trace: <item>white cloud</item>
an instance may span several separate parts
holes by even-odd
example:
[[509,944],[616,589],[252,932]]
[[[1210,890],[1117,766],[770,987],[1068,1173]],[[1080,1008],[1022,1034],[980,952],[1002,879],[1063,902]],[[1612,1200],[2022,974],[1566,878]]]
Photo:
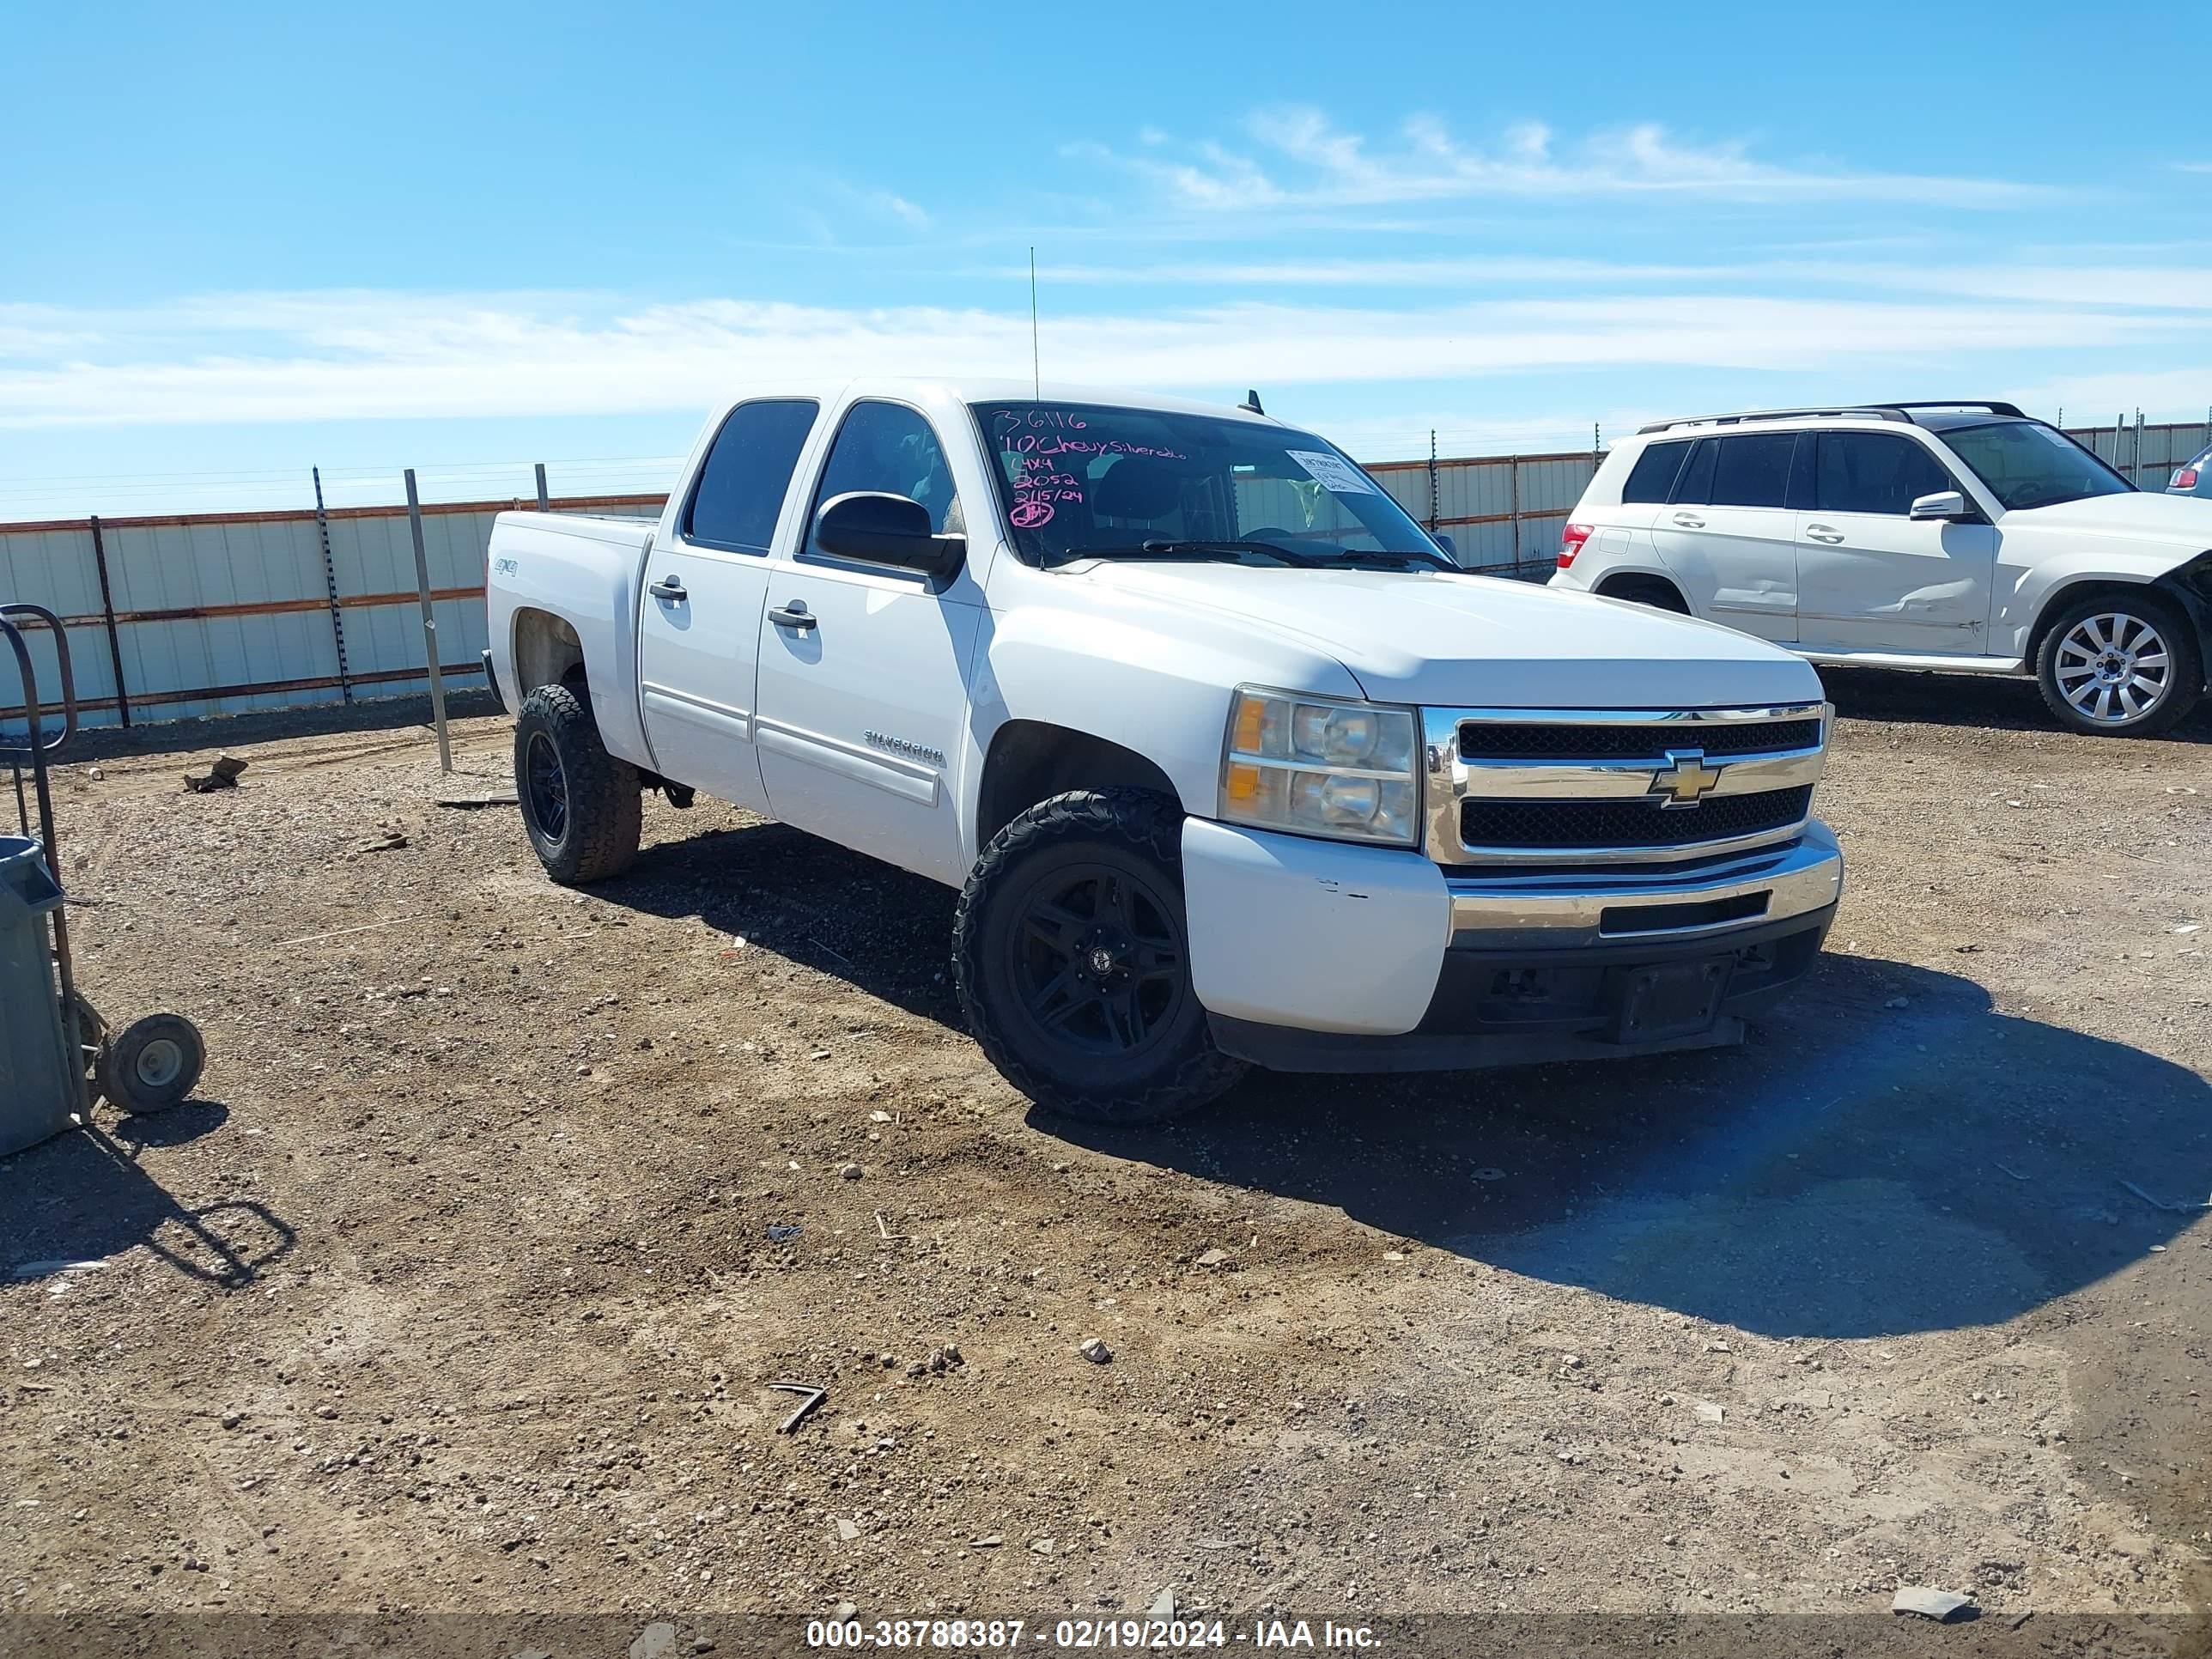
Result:
[[[577,295],[389,295],[351,293],[214,295],[117,313],[0,307],[16,355],[0,367],[0,427],[598,414],[702,408],[737,383],[763,380],[818,381],[850,374],[1026,374],[1030,345],[1026,309],[841,308],[726,298],[623,309]],[[1166,388],[1374,383],[1615,367],[1819,371],[1957,364],[1964,356],[2152,343],[2170,355],[2177,341],[2203,345],[2204,325],[2190,318],[2091,306],[1978,301],[1604,294],[1395,308],[1235,301],[1135,315],[1107,311],[1047,319],[1044,364],[1052,379]]]
[[915,229],[927,228],[931,222],[930,215],[923,209],[905,198],[890,191],[877,191],[870,193],[867,198],[872,205]]
[[1426,202],[1477,197],[1565,198],[1674,193],[1747,202],[1878,201],[1983,208],[2013,206],[2052,195],[2045,187],[2003,180],[1855,170],[1817,163],[1787,165],[1753,159],[1741,141],[1702,145],[1682,141],[1654,122],[1601,132],[1564,148],[1540,122],[1513,125],[1489,149],[1463,144],[1436,117],[1417,116],[1405,123],[1395,148],[1378,152],[1364,136],[1343,131],[1317,109],[1291,106],[1258,112],[1244,125],[1265,161],[1209,141],[1194,145],[1182,159],[1165,157],[1158,134],[1147,135],[1144,154],[1125,155],[1098,145],[1072,146],[1072,152],[1113,162],[1152,180],[1185,206],[1213,210],[1291,206],[1336,207]]

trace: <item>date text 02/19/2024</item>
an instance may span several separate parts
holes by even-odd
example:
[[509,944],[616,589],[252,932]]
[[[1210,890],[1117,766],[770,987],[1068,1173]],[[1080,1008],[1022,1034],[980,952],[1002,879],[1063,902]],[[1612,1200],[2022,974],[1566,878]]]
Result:
[[1370,1650],[1378,1644],[1370,1626],[1293,1620],[1262,1620],[1247,1628],[1232,1628],[1221,1620],[1067,1619],[1048,1626],[1021,1620],[809,1620],[805,1638],[810,1649],[950,1649],[1019,1650],[1024,1642],[1071,1650],[1166,1651],[1245,1645],[1259,1649],[1311,1649]]

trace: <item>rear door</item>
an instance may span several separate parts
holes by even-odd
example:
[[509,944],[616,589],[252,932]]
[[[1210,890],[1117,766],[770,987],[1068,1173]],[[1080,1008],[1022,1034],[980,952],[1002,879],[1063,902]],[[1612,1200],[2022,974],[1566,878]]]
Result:
[[648,551],[641,602],[639,651],[641,708],[654,764],[664,776],[757,811],[768,810],[755,744],[754,713],[757,650],[768,577],[769,552],[792,491],[795,467],[820,410],[811,399],[765,399],[741,404],[726,416],[697,476],[669,543]]
[[1648,538],[1653,522],[1664,509],[1697,441],[1674,439],[1652,441],[1641,451],[1621,484],[1620,504],[1597,507],[1578,505],[1575,515],[1593,526],[1590,544],[1595,576],[1623,565],[1648,569],[1654,554]]
[[1679,580],[1693,614],[1773,641],[1791,642],[1797,638],[1797,583],[1795,519],[1788,506],[1790,477],[1798,434],[1756,432],[1700,437],[1676,480],[1669,501],[1653,517],[1650,532],[1657,555]]
[[1809,502],[1797,514],[1801,642],[1808,650],[1863,650],[1941,655],[1978,655],[1986,653],[1996,534],[1991,524],[1910,520],[1909,507],[1919,496],[1954,489],[1974,500],[1929,447],[1901,432],[1829,431],[1806,434],[1802,441],[1814,445]]
[[[853,490],[901,494],[927,507],[935,532],[965,529],[949,455],[927,415],[906,403],[865,398],[847,410],[811,490],[795,555],[774,561],[760,647],[758,744],[769,809],[780,820],[909,869],[956,883],[965,872],[950,770],[965,738],[967,673],[983,613],[981,592],[964,569],[948,579],[840,558],[814,545],[811,521],[823,501]],[[990,524],[996,502],[979,503],[978,522]]]

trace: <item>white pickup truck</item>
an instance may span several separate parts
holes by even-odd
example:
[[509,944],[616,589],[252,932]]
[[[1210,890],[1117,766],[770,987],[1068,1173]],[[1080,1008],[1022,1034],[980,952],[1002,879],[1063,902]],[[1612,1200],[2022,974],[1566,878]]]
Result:
[[1810,811],[1831,720],[1814,670],[1775,645],[1640,605],[1474,575],[1327,441],[1260,414],[1139,395],[1006,384],[874,381],[737,398],[709,420],[658,523],[538,513],[501,514],[488,550],[489,669],[515,721],[516,781],[530,840],[555,880],[581,884],[619,876],[638,854],[643,789],[687,805],[697,789],[957,888],[952,968],[963,1010],[988,1058],[1046,1108],[1099,1121],[1156,1120],[1210,1100],[1253,1063],[1292,1070],[1410,1071],[1723,1045],[1814,963],[1841,891],[1837,843]]

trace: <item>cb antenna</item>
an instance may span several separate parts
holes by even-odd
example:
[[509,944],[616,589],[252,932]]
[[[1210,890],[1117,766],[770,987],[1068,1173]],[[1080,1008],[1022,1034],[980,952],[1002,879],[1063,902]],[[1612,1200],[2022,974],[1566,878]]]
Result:
[[1033,244],[1030,249],[1030,282],[1032,318],[1033,394],[1041,402],[1041,366],[1038,345],[1038,319],[1037,290],[1035,249]]

